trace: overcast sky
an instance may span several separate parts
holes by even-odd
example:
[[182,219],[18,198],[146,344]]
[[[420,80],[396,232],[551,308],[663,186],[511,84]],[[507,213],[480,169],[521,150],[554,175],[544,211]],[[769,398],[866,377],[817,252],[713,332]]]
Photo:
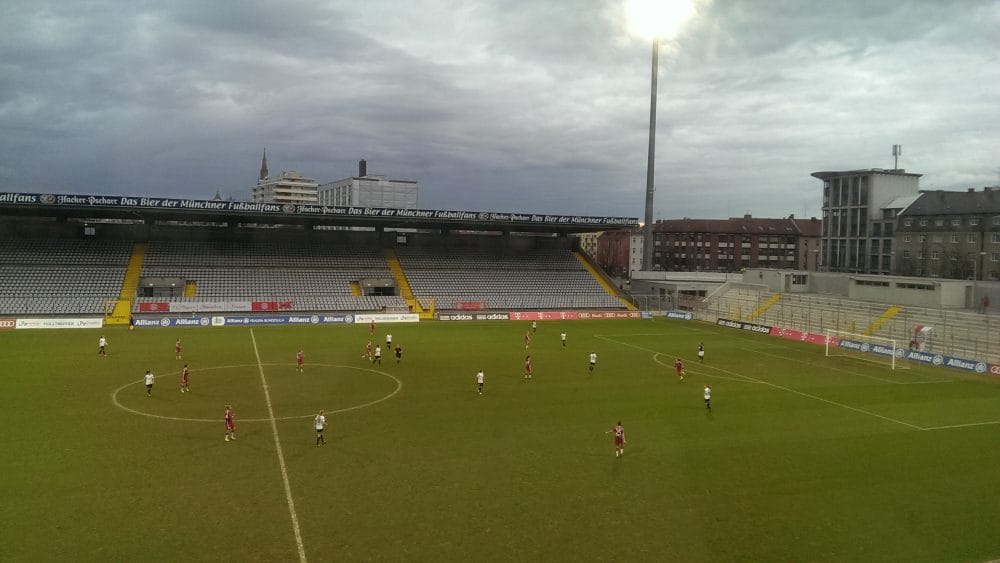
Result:
[[[650,41],[629,34],[622,0],[561,0],[167,1],[6,0],[0,4],[0,190],[209,198],[216,193],[248,200],[266,146],[271,175],[291,169],[323,183],[357,174],[357,160],[367,158],[369,172],[418,181],[420,208],[643,216],[650,89]],[[718,0],[705,6],[661,52],[656,165],[656,218],[819,215],[821,185],[810,172],[892,166],[891,145],[903,145],[900,167],[920,174],[923,188],[961,189],[1000,184],[1000,1]]]

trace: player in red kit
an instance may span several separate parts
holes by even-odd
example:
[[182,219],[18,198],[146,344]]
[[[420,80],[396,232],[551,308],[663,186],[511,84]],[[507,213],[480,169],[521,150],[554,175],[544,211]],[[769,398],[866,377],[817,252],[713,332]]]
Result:
[[175,343],[175,354],[176,360],[181,360],[182,358],[182,348],[180,339],[177,339]]
[[189,369],[187,364],[185,364],[182,370],[181,375],[181,392],[184,393],[189,391]]
[[301,349],[296,353],[296,367],[298,372],[303,372],[304,368],[304,355]]
[[683,380],[685,373],[684,364],[681,358],[677,358],[675,362],[674,366],[677,372],[679,380]]
[[374,335],[376,326],[375,324],[375,320],[373,318],[370,322],[370,325],[369,330],[371,335]]
[[373,358],[372,343],[370,339],[367,343],[365,352],[362,356],[362,358],[367,358],[371,362]]
[[524,339],[525,349],[528,349],[531,339],[531,334],[530,332],[526,332],[524,336]]
[[235,431],[234,414],[231,405],[226,405],[224,414],[226,430],[225,441],[236,440]]
[[533,374],[533,370],[531,360],[531,355],[526,355],[524,362],[525,379],[531,379]]
[[616,457],[620,457],[624,452],[624,446],[626,442],[624,435],[624,430],[621,422],[619,421],[616,426],[606,432],[607,433],[614,433],[614,442],[616,453]]

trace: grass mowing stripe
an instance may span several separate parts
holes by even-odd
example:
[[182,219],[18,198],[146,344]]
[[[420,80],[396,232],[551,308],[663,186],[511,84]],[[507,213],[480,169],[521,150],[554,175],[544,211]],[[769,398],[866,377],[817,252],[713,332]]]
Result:
[[303,563],[307,561],[291,490],[285,462],[281,446],[268,387],[253,330],[251,328],[250,333],[260,374],[277,454],[293,529],[300,560]]

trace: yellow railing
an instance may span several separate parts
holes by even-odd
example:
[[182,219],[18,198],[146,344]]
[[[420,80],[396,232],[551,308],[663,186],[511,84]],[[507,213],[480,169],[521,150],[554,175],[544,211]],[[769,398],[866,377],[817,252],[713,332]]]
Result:
[[617,291],[604,276],[600,274],[587,258],[583,256],[579,251],[573,253],[584,268],[605,290],[609,294],[617,298],[621,305],[629,310],[636,310],[636,307],[626,300],[620,297]]
[[862,333],[865,335],[871,335],[897,315],[902,309],[898,306],[890,306],[880,317],[872,322]]
[[393,249],[387,247],[384,252],[387,262],[395,280],[401,296],[413,312],[420,314],[425,312],[418,299],[415,298],[413,294],[400,262]]
[[136,243],[133,248],[121,286],[118,299],[115,303],[112,311],[106,316],[105,323],[111,325],[120,325],[127,324],[130,318],[132,301],[135,297],[140,277],[146,249],[146,245],[142,243]]
[[746,320],[751,321],[755,320],[781,299],[782,295],[781,293],[775,293],[770,299],[747,316]]

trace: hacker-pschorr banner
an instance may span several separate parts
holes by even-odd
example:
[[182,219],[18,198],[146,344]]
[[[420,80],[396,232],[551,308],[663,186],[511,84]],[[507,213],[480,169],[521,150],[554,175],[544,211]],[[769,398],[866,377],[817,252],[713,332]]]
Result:
[[391,209],[387,208],[284,204],[261,202],[204,200],[147,197],[61,194],[44,194],[0,192],[0,206],[21,206],[40,205],[86,207],[104,207],[134,209],[148,209],[185,210],[245,213],[323,215],[359,218],[388,218],[448,220],[465,222],[472,221],[519,224],[586,225],[629,227],[638,225],[638,218],[616,216],[612,217],[551,215],[509,212],[487,212],[442,210]]

